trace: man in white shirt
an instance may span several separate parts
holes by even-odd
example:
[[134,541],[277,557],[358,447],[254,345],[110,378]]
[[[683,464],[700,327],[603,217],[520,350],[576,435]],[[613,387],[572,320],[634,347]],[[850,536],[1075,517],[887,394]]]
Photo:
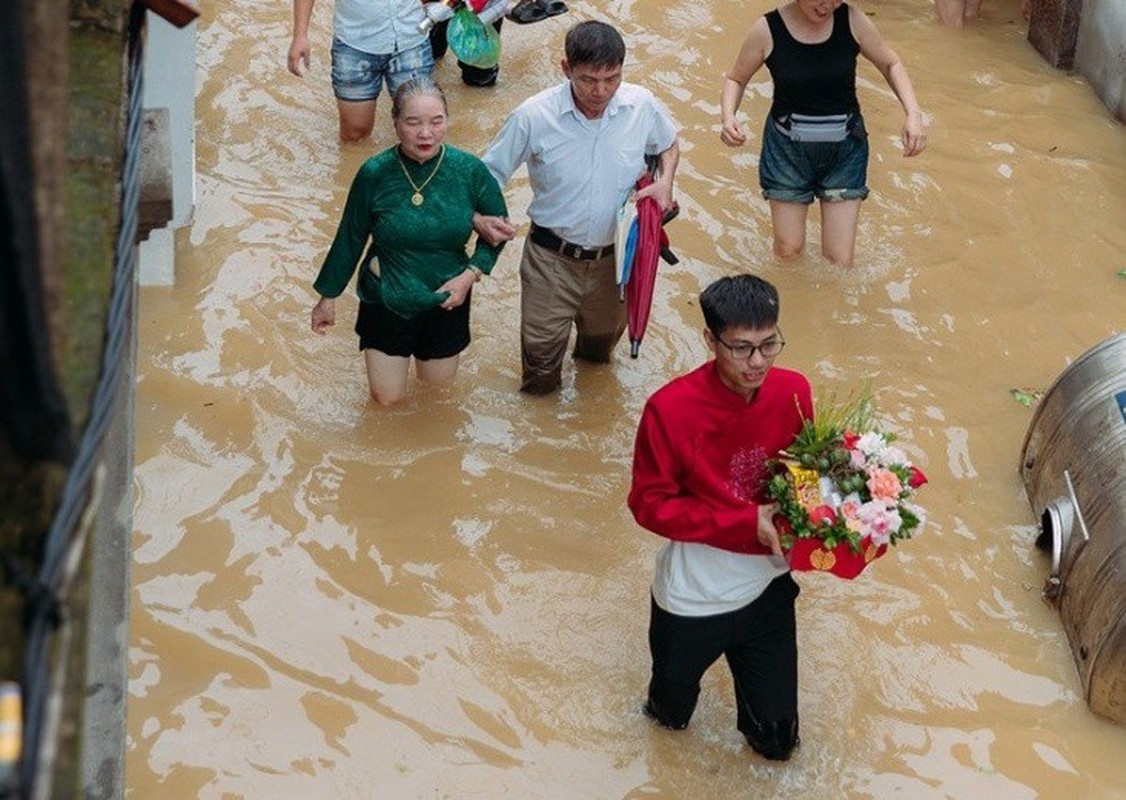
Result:
[[669,113],[648,89],[621,81],[626,48],[619,31],[604,22],[586,21],[573,26],[566,36],[562,72],[568,81],[532,96],[511,113],[482,158],[502,187],[522,162],[528,166],[533,196],[528,212],[532,222],[521,259],[521,344],[523,368],[521,391],[531,394],[549,394],[560,387],[562,365],[572,325],[578,330],[573,357],[597,363],[607,363],[626,326],[626,310],[616,287],[614,244],[617,211],[646,169],[646,156],[656,157],[659,171],[655,182],[641,191],[640,196],[653,196],[664,211],[672,206],[673,179],[679,158],[676,127]]
[[[338,106],[340,138],[346,142],[361,141],[370,135],[374,125],[376,101],[385,82],[390,95],[406,80],[431,75],[434,63],[428,36],[418,28],[425,16],[420,0],[335,0],[332,51],[332,83]],[[300,77],[303,65],[308,68],[311,49],[308,30],[315,0],[294,0],[294,31],[287,59],[288,71]]]

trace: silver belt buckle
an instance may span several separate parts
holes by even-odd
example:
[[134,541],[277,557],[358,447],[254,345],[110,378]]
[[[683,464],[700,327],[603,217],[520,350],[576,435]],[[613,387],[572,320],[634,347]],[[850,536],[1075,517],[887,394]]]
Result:
[[577,260],[581,260],[583,253],[583,248],[578,245],[570,245],[571,250],[570,257]]

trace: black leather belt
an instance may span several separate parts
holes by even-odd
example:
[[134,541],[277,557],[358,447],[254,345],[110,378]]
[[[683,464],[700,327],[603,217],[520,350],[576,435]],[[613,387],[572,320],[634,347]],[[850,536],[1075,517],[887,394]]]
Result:
[[579,260],[596,260],[613,253],[615,245],[611,244],[598,248],[586,248],[576,244],[568,242],[560,238],[551,230],[532,223],[529,236],[532,242],[569,258]]

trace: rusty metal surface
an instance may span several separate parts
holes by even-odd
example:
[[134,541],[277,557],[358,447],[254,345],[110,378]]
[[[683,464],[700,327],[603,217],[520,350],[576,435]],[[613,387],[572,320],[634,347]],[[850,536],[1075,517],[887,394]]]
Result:
[[1020,470],[1033,511],[1039,515],[1051,507],[1068,507],[1076,521],[1061,552],[1058,594],[1059,609],[1089,705],[1096,713],[1119,722],[1126,722],[1126,411],[1126,334],[1117,334],[1090,349],[1062,373],[1043,398],[1031,422],[1022,452]]

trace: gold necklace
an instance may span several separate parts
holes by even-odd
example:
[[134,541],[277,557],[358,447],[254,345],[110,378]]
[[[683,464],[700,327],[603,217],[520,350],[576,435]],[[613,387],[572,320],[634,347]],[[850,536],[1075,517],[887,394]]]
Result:
[[412,179],[402,158],[401,154],[397,149],[397,154],[400,165],[406,178],[414,190],[414,193],[411,198],[411,203],[415,206],[421,206],[425,200],[421,192],[431,181],[435,176],[441,165],[444,159],[445,148],[442,144],[440,155],[437,163],[432,172],[421,185],[416,185]]

